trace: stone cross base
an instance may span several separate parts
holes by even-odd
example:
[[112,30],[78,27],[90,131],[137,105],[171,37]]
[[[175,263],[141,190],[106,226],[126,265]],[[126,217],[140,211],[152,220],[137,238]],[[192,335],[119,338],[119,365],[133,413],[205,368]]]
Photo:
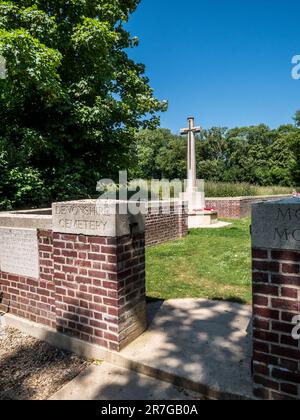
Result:
[[204,192],[186,192],[180,195],[182,196],[180,197],[183,202],[188,202],[188,207],[189,213],[193,213],[196,211],[204,210],[205,206],[205,196]]
[[188,225],[190,229],[195,228],[199,228],[216,224],[218,221],[218,213],[215,211],[200,211],[202,212],[198,212],[190,213],[188,219]]
[[181,200],[188,203],[188,227],[191,229],[195,228],[199,228],[212,225],[218,222],[218,213],[215,211],[205,210],[205,196],[204,192],[186,192],[180,195]]

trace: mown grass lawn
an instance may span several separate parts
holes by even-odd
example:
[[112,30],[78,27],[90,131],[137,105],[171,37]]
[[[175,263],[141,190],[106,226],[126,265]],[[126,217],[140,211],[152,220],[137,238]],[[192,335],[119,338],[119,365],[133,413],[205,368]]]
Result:
[[234,221],[230,227],[218,229],[191,230],[189,235],[183,239],[147,249],[146,259],[147,263],[147,295],[149,299],[205,298],[215,300],[227,300],[247,304],[251,304],[251,263],[250,218]]

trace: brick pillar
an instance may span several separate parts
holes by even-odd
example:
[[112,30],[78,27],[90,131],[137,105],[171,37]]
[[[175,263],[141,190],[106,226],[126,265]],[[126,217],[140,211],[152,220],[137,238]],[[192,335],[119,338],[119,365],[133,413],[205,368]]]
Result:
[[115,209],[109,208],[102,214],[96,206],[96,202],[91,200],[86,202],[75,202],[53,204],[54,256],[54,278],[56,290],[56,306],[57,328],[59,332],[74,336],[80,339],[112,350],[119,351],[145,331],[146,327],[145,280],[145,248],[144,221],[141,215],[134,217],[126,215],[113,214]]
[[294,334],[296,325],[292,322],[300,313],[300,199],[288,199],[284,200],[266,203],[260,203],[253,206],[252,234],[253,256],[253,370],[254,393],[257,397],[265,399],[295,399],[300,400],[300,342]]

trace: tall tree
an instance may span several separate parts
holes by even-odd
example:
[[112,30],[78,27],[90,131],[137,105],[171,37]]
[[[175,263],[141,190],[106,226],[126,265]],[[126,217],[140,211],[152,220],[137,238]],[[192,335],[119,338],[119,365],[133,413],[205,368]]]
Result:
[[148,179],[154,178],[158,179],[165,178],[171,179],[180,178],[184,179],[186,176],[186,141],[179,136],[175,135],[169,130],[160,128],[155,130],[142,130],[137,134],[135,144],[135,154],[136,158],[134,168],[132,172],[132,177],[138,177]]
[[[265,186],[272,185],[293,186],[300,185],[300,172],[299,168],[300,154],[300,129],[293,125],[285,125],[274,130],[263,124],[257,126],[245,127],[230,129],[215,127],[207,130],[203,130],[196,143],[197,163],[197,177],[218,182],[245,182]],[[178,178],[185,179],[186,173],[187,140],[175,135],[168,130],[159,129],[157,130],[143,130],[139,132],[136,142],[136,173],[141,178],[164,177],[171,179]]]
[[[0,1],[0,53],[6,60],[7,78],[0,81],[0,154],[5,161],[8,179],[12,170],[33,172],[37,184],[43,183],[54,199],[71,195],[85,195],[94,191],[98,178],[112,176],[128,164],[131,143],[136,130],[143,128],[155,128],[159,123],[157,112],[165,110],[167,104],[156,99],[145,75],[145,67],[129,58],[127,49],[135,44],[124,26],[138,5],[140,0],[20,0],[16,1]],[[9,182],[6,178],[3,189],[8,191]]]
[[300,111],[299,109],[296,113],[294,118],[296,126],[299,127],[300,127]]

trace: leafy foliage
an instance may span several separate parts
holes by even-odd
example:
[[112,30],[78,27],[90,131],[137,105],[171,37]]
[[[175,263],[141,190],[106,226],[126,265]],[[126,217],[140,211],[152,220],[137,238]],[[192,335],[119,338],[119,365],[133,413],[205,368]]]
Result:
[[172,134],[170,130],[164,129],[151,130],[141,130],[136,137],[135,149],[133,152],[136,156],[135,161],[137,164],[133,169],[131,173],[132,177],[147,179],[160,179],[164,177],[169,179],[176,178],[185,178],[181,175],[186,172],[186,146],[182,138],[179,137]]
[[[96,182],[102,178],[115,178],[119,170],[130,167],[131,177],[154,178],[186,178],[186,141],[168,130],[156,129],[159,125],[159,112],[165,111],[167,104],[156,99],[145,75],[145,66],[130,59],[127,49],[138,45],[138,38],[132,38],[124,26],[138,6],[140,0],[30,0],[0,1],[0,55],[6,59],[7,79],[0,79],[0,208],[11,208],[46,204],[54,200],[81,198],[96,194]],[[295,114],[295,125],[283,126],[274,131],[264,125],[231,129],[221,128],[212,128],[203,132],[197,143],[198,176],[212,181],[239,182],[264,185],[300,186],[300,110]]]
[[[130,146],[136,130],[143,128],[155,128],[159,123],[157,112],[166,110],[166,103],[156,99],[145,75],[145,66],[129,59],[126,49],[133,45],[130,35],[123,27],[137,6],[140,0],[19,0],[15,1],[0,1],[0,54],[6,58],[8,78],[0,81],[0,151],[3,155],[5,169],[1,172],[0,181],[2,203],[14,206],[34,204],[37,199],[37,187],[43,189],[42,198],[48,200],[84,196],[95,193],[97,179],[114,175],[130,163]],[[31,185],[32,200],[23,192],[20,197],[15,193],[21,188],[16,177]]]
[[[197,141],[197,152],[198,178],[204,177],[207,181],[234,183],[238,182],[266,186],[274,185],[285,186],[300,185],[300,128],[292,125],[282,126],[275,130],[271,130],[265,125],[229,129],[216,127],[202,132]],[[135,150],[137,163],[135,172],[141,177],[148,178],[159,176],[171,179],[179,178],[186,179],[186,151],[187,143],[185,139],[174,135],[168,130],[159,129],[154,131],[143,130],[136,136],[136,146]]]
[[299,127],[300,127],[300,110],[298,111],[297,111],[294,118],[296,126]]

